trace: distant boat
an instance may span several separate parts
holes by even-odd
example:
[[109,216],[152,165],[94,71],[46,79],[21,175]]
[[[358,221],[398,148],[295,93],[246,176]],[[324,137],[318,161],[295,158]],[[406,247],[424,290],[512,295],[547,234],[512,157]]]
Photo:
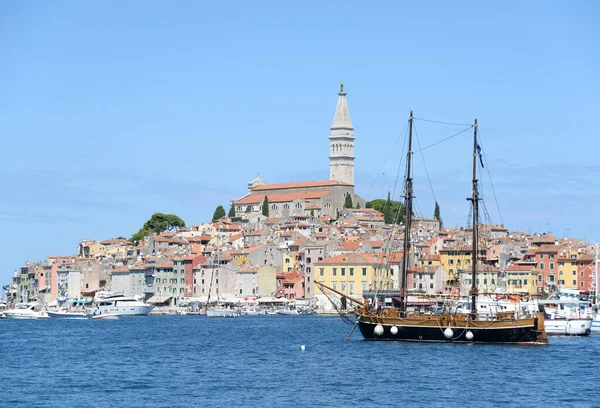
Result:
[[106,313],[116,315],[125,315],[129,316],[134,315],[147,315],[152,311],[153,306],[130,297],[127,297],[121,294],[114,294],[106,297],[98,298],[96,299],[97,309],[100,313],[105,314]]
[[111,314],[98,314],[100,315],[96,315],[92,316],[92,319],[95,320],[115,320],[119,319],[120,316],[119,315]]
[[89,315],[85,312],[80,312],[72,311],[63,310],[59,311],[48,311],[46,312],[50,318],[67,319],[86,319]]
[[238,317],[240,316],[240,312],[234,309],[222,308],[217,308],[219,307],[215,308],[212,308],[208,309],[206,313],[207,317]]
[[44,311],[36,311],[34,304],[24,303],[18,303],[14,309],[5,310],[4,313],[7,319],[18,319],[22,320],[29,319],[36,319],[34,320],[42,319],[46,319],[50,316]]

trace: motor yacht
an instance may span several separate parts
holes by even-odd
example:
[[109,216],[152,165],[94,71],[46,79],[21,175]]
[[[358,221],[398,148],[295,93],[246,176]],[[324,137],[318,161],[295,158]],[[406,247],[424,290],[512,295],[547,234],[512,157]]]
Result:
[[148,304],[131,297],[127,297],[121,294],[117,295],[112,295],[102,298],[95,299],[96,308],[91,310],[94,315],[100,314],[123,315],[148,315],[152,310],[154,306]]
[[14,309],[5,310],[4,313],[7,319],[46,319],[50,316],[44,311],[35,311],[35,305],[28,303],[17,303]]

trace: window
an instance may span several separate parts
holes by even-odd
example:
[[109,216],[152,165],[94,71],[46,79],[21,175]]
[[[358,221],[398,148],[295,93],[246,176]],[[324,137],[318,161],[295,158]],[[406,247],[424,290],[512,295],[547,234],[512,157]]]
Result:
[[550,282],[554,282],[555,281],[555,277],[554,275],[550,275],[549,278]]
[[543,281],[543,275],[539,274],[538,277],[538,281],[541,282]]
[[526,285],[528,284],[528,280],[526,279],[523,281],[525,286]]
[[487,278],[484,278],[484,282],[483,280],[484,285],[487,285]]
[[581,271],[580,276],[581,277],[583,278],[584,277],[584,273],[585,272]]
[[555,266],[555,264],[554,263],[550,263],[550,269],[553,270]]
[[554,254],[550,254],[549,257],[550,259],[554,259]]
[[324,276],[324,268],[319,268],[320,272],[320,276]]
[[584,287],[584,283],[582,282],[580,282],[580,287],[583,288]]
[[544,270],[544,263],[540,263],[540,269],[543,270]]
[[367,268],[362,268],[362,275],[365,276],[367,275]]
[[333,282],[332,283],[332,288],[335,290],[337,290],[337,282],[335,281]]
[[540,254],[540,259],[543,259],[544,258],[544,254]]
[[576,280],[573,280],[573,285],[576,286],[577,282]]
[[573,276],[576,276],[576,270],[573,270],[572,272]]
[[345,268],[341,268],[341,276],[345,276]]
[[362,284],[362,288],[363,292],[367,290],[367,283],[366,281],[362,281],[361,284]]
[[564,280],[559,280],[558,283],[560,285],[564,285]]
[[349,282],[349,286],[350,294],[353,294],[354,292],[354,282]]
[[349,274],[350,276],[354,276],[354,268],[349,268]]
[[346,290],[346,282],[341,282],[341,292],[345,292]]
[[493,277],[491,280],[491,284],[494,285],[495,284],[495,280]]
[[332,268],[332,274],[333,276],[337,276],[337,268]]
[[433,289],[433,285],[434,287],[433,283],[430,283],[430,289]]
[[559,273],[559,275],[563,275],[563,270],[560,270]]

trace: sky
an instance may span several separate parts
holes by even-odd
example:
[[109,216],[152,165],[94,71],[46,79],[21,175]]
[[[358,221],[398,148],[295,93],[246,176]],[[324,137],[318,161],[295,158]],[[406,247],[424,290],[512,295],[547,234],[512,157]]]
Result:
[[[14,271],[28,261],[44,260],[47,256],[75,254],[80,240],[133,235],[154,212],[174,213],[193,226],[210,220],[216,207],[246,195],[248,182],[258,175],[270,183],[329,179],[329,132],[342,79],[355,131],[355,192],[367,200],[386,197],[388,191],[400,192],[395,180],[402,163],[409,111],[419,118],[470,125],[476,117],[487,164],[479,179],[491,222],[524,232],[551,232],[558,237],[571,236],[593,242],[600,239],[597,205],[600,197],[598,121],[600,117],[600,3],[596,1],[459,2],[271,1],[6,1],[0,2],[0,226],[0,282],[9,283]],[[431,217],[437,200],[445,226],[454,227],[468,223],[473,135],[470,130],[413,156],[417,214]],[[465,128],[415,120],[415,142],[425,148]]]

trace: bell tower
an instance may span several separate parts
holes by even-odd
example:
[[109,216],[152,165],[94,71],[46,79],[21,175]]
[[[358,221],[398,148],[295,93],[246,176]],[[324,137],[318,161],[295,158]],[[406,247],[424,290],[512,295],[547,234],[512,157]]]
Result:
[[330,143],[330,180],[335,180],[354,185],[354,137],[353,128],[346,99],[347,94],[344,90],[343,80],[340,84],[340,91],[338,94],[338,99],[329,137]]

